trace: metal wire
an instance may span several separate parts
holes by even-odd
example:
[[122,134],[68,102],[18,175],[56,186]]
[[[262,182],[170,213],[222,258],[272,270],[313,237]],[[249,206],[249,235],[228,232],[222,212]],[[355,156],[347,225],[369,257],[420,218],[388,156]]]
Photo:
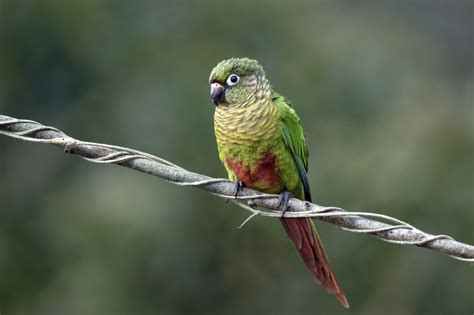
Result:
[[[70,137],[57,128],[46,126],[32,120],[18,119],[0,115],[0,134],[22,140],[56,145],[68,153],[79,155],[88,161],[101,164],[117,164],[160,177],[176,185],[197,187],[217,196],[224,198],[251,212],[250,216],[238,227],[241,228],[251,219],[256,216],[280,217],[283,215],[279,208],[278,196],[265,194],[245,188],[240,196],[234,197],[234,183],[224,179],[212,178],[189,171],[166,160],[147,153],[124,147],[98,143],[81,141]],[[329,222],[346,231],[373,235],[386,242],[403,245],[414,245],[439,251],[461,261],[474,262],[474,246],[456,241],[452,237],[445,235],[434,235],[426,233],[401,220],[382,214],[367,212],[352,212],[336,207],[326,207],[295,199],[291,199],[289,205],[289,211],[285,212],[284,217],[314,217]],[[386,222],[374,220],[379,219]]]

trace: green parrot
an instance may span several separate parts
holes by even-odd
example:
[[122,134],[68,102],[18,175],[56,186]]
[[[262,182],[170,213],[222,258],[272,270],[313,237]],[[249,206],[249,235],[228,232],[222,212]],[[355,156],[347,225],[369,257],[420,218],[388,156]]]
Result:
[[[236,182],[236,196],[242,187],[246,187],[268,193],[279,194],[281,208],[285,211],[292,196],[312,202],[307,174],[308,168],[308,152],[300,120],[291,104],[282,96],[273,90],[262,67],[257,61],[246,58],[232,58],[218,63],[211,72],[209,80],[212,100],[215,104],[214,127],[219,156],[227,171],[229,179]],[[342,289],[336,280],[335,276],[311,218],[280,218],[283,226],[315,281],[324,286],[330,294],[334,294],[342,305],[348,309],[349,304]]]

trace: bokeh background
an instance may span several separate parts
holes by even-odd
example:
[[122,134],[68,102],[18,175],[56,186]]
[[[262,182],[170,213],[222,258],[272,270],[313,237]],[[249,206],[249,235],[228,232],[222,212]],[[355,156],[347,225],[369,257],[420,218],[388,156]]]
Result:
[[[249,56],[262,62],[275,88],[294,103],[306,131],[310,153],[310,179],[316,203],[393,215],[429,232],[451,235],[462,241],[473,243],[474,204],[473,1],[275,1],[226,3],[222,1],[185,2],[139,1],[5,1],[0,1],[0,113],[52,125],[79,139],[132,147],[158,155],[191,170],[217,177],[225,176],[215,148],[212,121],[214,107],[209,98],[208,73],[219,60],[235,56]],[[159,179],[119,167],[92,164],[51,147],[0,137],[0,314],[40,314],[471,314],[474,309],[473,267],[430,250],[386,244],[370,236],[347,233],[325,223],[318,223],[327,251],[353,308],[344,311],[333,297],[314,284],[276,219],[255,218],[240,231],[237,227],[249,213],[199,190],[174,186]]]

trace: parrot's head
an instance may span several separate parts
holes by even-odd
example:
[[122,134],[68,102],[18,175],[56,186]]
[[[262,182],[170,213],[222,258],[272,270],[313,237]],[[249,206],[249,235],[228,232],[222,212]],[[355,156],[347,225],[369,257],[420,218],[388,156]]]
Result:
[[211,96],[212,100],[216,106],[221,106],[244,105],[265,97],[271,97],[271,88],[269,83],[265,76],[264,68],[255,60],[244,58],[232,58],[219,62],[211,72],[209,80],[211,87]]

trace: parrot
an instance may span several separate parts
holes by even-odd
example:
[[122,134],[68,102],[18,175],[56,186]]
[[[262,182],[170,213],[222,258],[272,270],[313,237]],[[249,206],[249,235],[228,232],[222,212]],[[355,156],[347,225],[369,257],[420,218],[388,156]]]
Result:
[[[292,197],[312,202],[308,176],[308,151],[305,137],[300,120],[294,108],[287,99],[275,91],[267,78],[264,70],[257,60],[246,58],[231,58],[220,62],[212,69],[209,79],[211,99],[215,106],[214,117],[214,128],[219,157],[227,172],[229,180],[235,182],[235,197],[245,187],[267,193],[278,194],[281,209],[284,214]],[[313,222],[309,217],[289,218],[282,215],[280,219],[283,227],[315,281],[325,287],[330,294],[334,294],[343,307],[349,308],[349,303],[342,289],[338,283]]]

